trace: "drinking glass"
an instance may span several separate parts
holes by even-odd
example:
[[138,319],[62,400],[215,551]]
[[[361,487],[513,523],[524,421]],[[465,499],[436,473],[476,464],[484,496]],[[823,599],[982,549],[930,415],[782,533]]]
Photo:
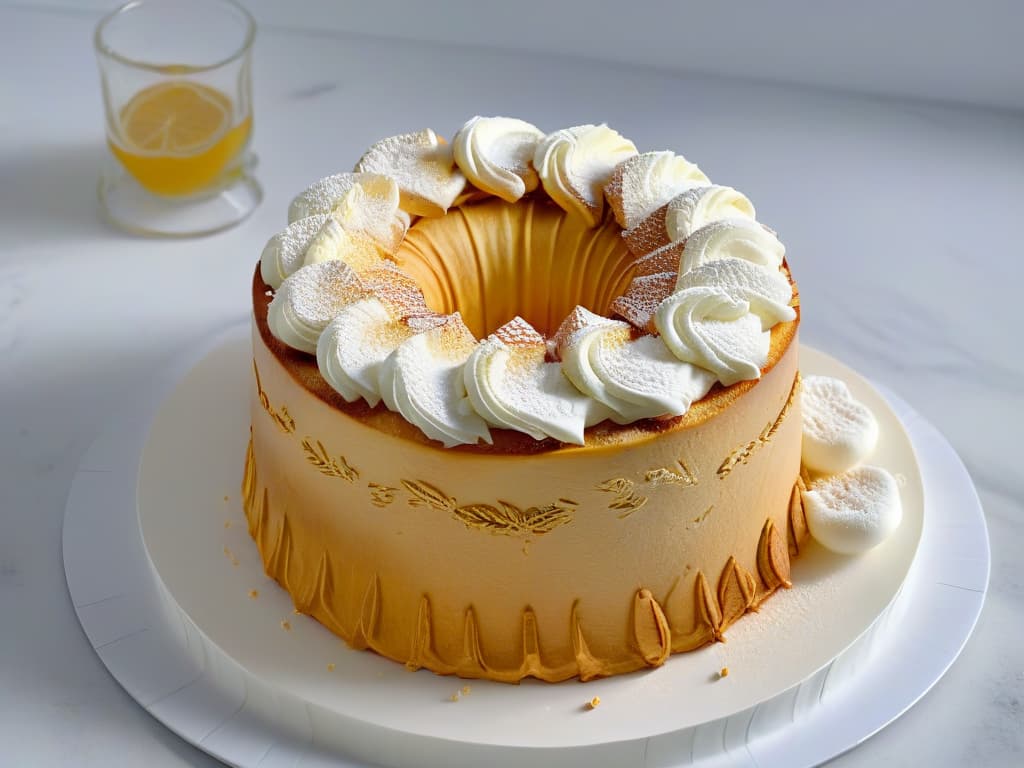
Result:
[[251,53],[256,24],[250,14],[234,0],[133,0],[100,20],[94,36],[104,103],[108,153],[101,171],[98,194],[103,211],[116,225],[133,232],[152,235],[184,236],[215,232],[242,221],[259,204],[263,193],[252,173],[256,157],[249,152],[253,126],[251,87]]

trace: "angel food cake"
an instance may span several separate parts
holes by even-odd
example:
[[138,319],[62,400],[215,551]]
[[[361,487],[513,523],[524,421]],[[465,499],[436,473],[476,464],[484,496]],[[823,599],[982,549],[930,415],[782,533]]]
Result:
[[713,183],[695,165],[671,151],[639,152],[633,143],[605,125],[583,125],[547,134],[521,119],[475,117],[447,142],[429,130],[386,138],[368,149],[352,172],[325,177],[293,200],[287,227],[268,241],[254,278],[252,428],[242,487],[249,526],[269,574],[290,593],[296,605],[357,648],[367,648],[417,669],[499,681],[587,679],[661,665],[667,657],[721,639],[726,628],[790,581],[790,562],[808,533],[801,492],[801,383],[798,368],[799,298],[777,235],[756,220],[754,207],[740,191]]

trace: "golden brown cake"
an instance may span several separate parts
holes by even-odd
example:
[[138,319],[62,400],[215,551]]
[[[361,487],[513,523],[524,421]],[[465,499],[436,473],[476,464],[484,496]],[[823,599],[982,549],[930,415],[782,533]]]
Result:
[[732,189],[712,185],[696,167],[672,153],[637,153],[632,144],[604,126],[584,126],[548,134],[508,118],[473,118],[448,145],[430,131],[390,138],[370,148],[354,173],[327,178],[294,201],[289,228],[269,242],[254,280],[252,427],[243,485],[246,516],[267,570],[305,611],[356,648],[368,648],[411,667],[513,683],[528,675],[549,681],[627,673],[719,639],[726,628],[789,582],[789,561],[806,532],[798,491],[801,442],[797,332],[799,300],[774,234],[754,222],[752,205]]

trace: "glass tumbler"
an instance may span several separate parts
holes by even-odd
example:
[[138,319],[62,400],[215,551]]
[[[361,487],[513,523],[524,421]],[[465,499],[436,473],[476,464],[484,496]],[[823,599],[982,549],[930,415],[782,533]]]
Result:
[[149,235],[184,236],[211,233],[239,223],[259,204],[263,193],[252,173],[256,158],[248,151],[253,129],[251,86],[251,53],[256,24],[250,14],[233,0],[133,0],[100,20],[94,38],[103,94],[108,152],[99,178],[98,195],[103,211],[114,224],[129,231]]

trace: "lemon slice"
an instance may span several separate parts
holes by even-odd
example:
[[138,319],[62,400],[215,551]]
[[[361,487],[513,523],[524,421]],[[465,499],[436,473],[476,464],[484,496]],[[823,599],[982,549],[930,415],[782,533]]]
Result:
[[139,91],[121,108],[116,140],[110,139],[110,148],[128,172],[148,191],[165,196],[188,196],[211,191],[231,175],[231,170],[238,167],[237,159],[247,143],[251,127],[251,115],[232,125],[234,106],[230,97],[216,88],[188,80],[176,79],[161,82]]
[[135,95],[123,108],[121,114],[121,133],[126,144],[132,150],[165,155],[191,155],[214,142],[229,129],[232,103],[225,94],[211,87],[189,81],[167,81],[144,89]]

